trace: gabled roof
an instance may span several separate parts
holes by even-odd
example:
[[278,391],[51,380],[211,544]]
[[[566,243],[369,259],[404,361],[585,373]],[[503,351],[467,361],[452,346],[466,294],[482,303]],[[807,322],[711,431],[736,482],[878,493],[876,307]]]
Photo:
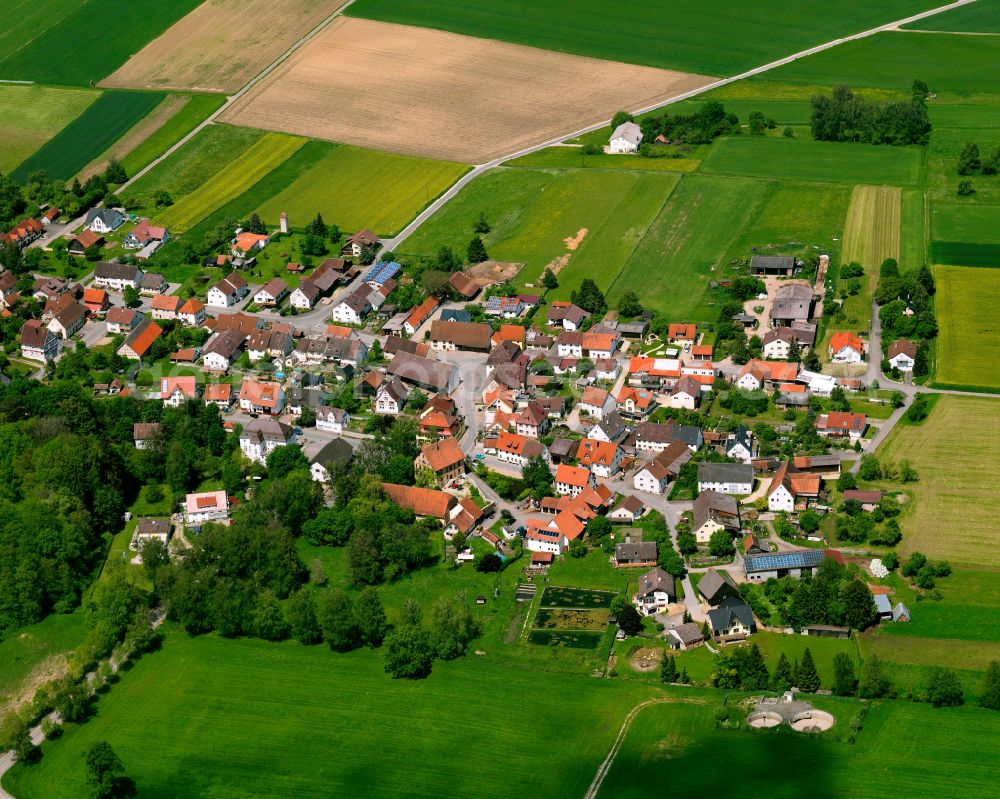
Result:
[[421,454],[434,472],[444,471],[464,461],[465,455],[454,438],[446,437],[437,442],[424,445],[421,449]]
[[151,345],[162,334],[162,329],[157,325],[145,317],[132,331],[125,340],[124,344],[128,346],[135,354],[141,357],[146,353]]
[[567,464],[560,464],[557,468],[555,476],[555,482],[576,487],[584,487],[589,486],[590,480],[590,473],[586,468],[571,466]]
[[445,521],[448,517],[449,510],[453,507],[457,499],[452,495],[439,490],[387,483],[383,483],[382,487],[389,499],[399,506],[413,511],[416,516],[436,518]]
[[675,583],[673,576],[658,567],[654,567],[640,577],[638,581],[638,586],[637,597],[642,598],[658,591],[665,592],[672,600],[676,595]]
[[915,342],[905,339],[897,339],[889,345],[887,356],[890,360],[901,354],[908,356],[911,360],[915,358],[917,349]]
[[753,483],[753,467],[749,464],[717,463],[703,462],[698,464],[697,475],[698,481],[714,483],[720,482],[733,483]]
[[825,558],[824,550],[812,549],[807,549],[757,555],[744,555],[744,567],[746,572],[772,571],[777,569],[808,568],[817,567]]
[[831,352],[836,353],[845,348],[849,348],[859,353],[863,353],[864,349],[864,344],[861,338],[854,334],[848,331],[838,331],[832,335],[829,347]]

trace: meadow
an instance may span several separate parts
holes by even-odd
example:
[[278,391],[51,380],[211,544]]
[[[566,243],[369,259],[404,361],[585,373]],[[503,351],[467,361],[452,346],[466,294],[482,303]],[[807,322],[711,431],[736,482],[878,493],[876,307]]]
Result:
[[155,218],[157,222],[171,230],[182,233],[223,205],[239,195],[289,158],[306,143],[306,139],[273,133],[269,133],[256,142],[241,155],[205,181],[198,190],[178,201]]
[[146,208],[152,207],[152,194],[159,190],[167,191],[175,201],[198,190],[206,180],[237,158],[266,134],[262,131],[225,125],[211,125],[201,131],[192,139],[130,186],[126,193],[126,197],[134,197]]
[[979,243],[1000,244],[1000,205],[973,205],[954,203],[935,203],[932,210],[932,232],[934,241],[970,243]]
[[[695,171],[700,163],[699,157],[666,158],[652,158],[636,155],[583,154],[580,147],[557,145],[533,152],[504,163],[508,167],[550,168],[561,169],[633,169],[639,171],[672,172],[687,173]],[[608,129],[603,129],[593,134],[588,134],[575,141],[585,141],[592,138],[603,144],[608,140]]]
[[917,184],[921,179],[922,149],[915,147],[883,147],[854,143],[826,142],[778,137],[744,137],[724,138],[713,145],[699,170],[704,173],[795,180],[886,184],[900,186]]
[[6,173],[10,172],[79,115],[101,95],[97,92],[79,89],[62,89],[30,85],[0,84],[0,172]]
[[957,171],[957,163],[960,152],[967,142],[976,142],[984,158],[1000,145],[1000,131],[995,127],[1000,105],[1000,97],[996,97],[996,102],[986,103],[979,107],[993,109],[993,122],[978,128],[936,128],[932,134],[926,157],[926,188],[933,205],[947,203],[970,207],[981,205],[1000,205],[1000,176],[973,175],[968,178],[976,191],[973,195],[965,197],[956,196],[958,183],[962,178]]
[[292,226],[304,226],[319,211],[328,222],[337,223],[343,230],[352,231],[367,227],[381,234],[390,235],[400,230],[423,208],[455,182],[469,168],[456,163],[404,156],[345,145],[330,146],[324,157],[297,178],[263,201],[255,208],[265,222],[276,225],[281,211],[288,213]]
[[12,177],[22,182],[31,171],[44,170],[53,179],[68,180],[108,148],[159,104],[164,98],[163,93],[108,92],[102,94],[79,115],[12,172]]
[[935,266],[934,273],[937,289],[935,301],[940,330],[937,345],[937,365],[935,385],[978,386],[990,391],[1000,389],[1000,367],[991,357],[983,357],[984,353],[993,353],[1000,344],[1000,327],[993,310],[994,299],[1000,291],[1000,270],[994,269],[957,266]]
[[184,105],[164,124],[122,159],[122,163],[130,177],[150,163],[192,130],[221,106],[226,99],[218,95],[197,94],[189,96]]
[[[644,685],[565,674],[507,669],[488,654],[435,665],[430,678],[421,681],[393,680],[383,672],[380,653],[363,650],[345,655],[292,643],[276,645],[250,640],[225,640],[213,635],[194,638],[170,629],[163,649],[140,660],[101,701],[97,716],[81,728],[70,725],[60,741],[43,745],[43,759],[37,767],[15,769],[3,782],[19,799],[77,797],[85,794],[83,751],[97,739],[111,742],[143,796],[312,797],[343,795],[432,797],[450,795],[475,797],[582,796],[629,709],[656,692]],[[528,743],[559,740],[560,747],[547,747],[544,770],[531,758],[511,757],[512,752]],[[475,768],[455,768],[455,742],[475,753]],[[515,710],[523,696],[532,696],[530,715]],[[379,777],[373,780],[370,764],[377,751]]]
[[[635,718],[597,797],[640,799],[649,796],[649,785],[670,785],[671,792],[681,795],[711,793],[740,798],[809,796],[824,799],[845,796],[876,799],[886,796],[990,797],[994,794],[992,764],[974,754],[1000,745],[1000,715],[973,707],[936,710],[929,706],[903,702],[882,702],[871,705],[854,745],[838,742],[861,707],[855,700],[814,699],[838,719],[832,732],[817,736],[797,734],[785,727],[770,731],[727,730],[716,726],[714,715],[719,703],[711,700],[656,704],[646,707]],[[720,757],[724,757],[725,767],[720,769]]]
[[[349,15],[451,31],[457,33],[612,60],[720,76],[733,75],[849,33],[855,33],[935,6],[933,0],[882,0],[876,4],[850,0],[838,4],[836,15],[820,0],[803,0],[792,5],[778,0],[759,0],[751,6],[716,0],[691,5],[678,2],[651,3],[641,6],[610,6],[597,0],[551,0],[543,4],[526,0],[467,0],[461,4],[444,0],[359,0],[346,11]],[[739,44],[734,47],[733,32],[739,30]]]
[[[994,506],[995,482],[1000,476],[1000,418],[997,412],[997,399],[944,395],[939,398],[927,419],[919,424],[897,425],[879,451],[881,459],[897,462],[907,458],[919,473],[919,482],[907,491],[909,497],[900,520],[903,537],[898,549],[902,556],[917,549],[931,558],[942,558],[954,563],[990,568],[1000,566],[1000,553],[994,545],[1000,530]],[[938,308],[940,313],[943,285],[939,279]],[[992,270],[978,270],[976,274],[995,274]],[[939,352],[946,351],[941,342]],[[979,294],[987,294],[980,286]]]
[[[880,266],[886,258],[900,259],[900,243],[902,192],[899,188],[888,186],[857,185],[853,190],[843,238],[842,263],[860,263],[865,272],[860,279],[861,291],[845,299],[844,308],[847,317],[845,324],[867,329],[871,321],[871,298],[878,280]],[[848,281],[841,280],[841,287],[845,287]]]
[[10,12],[0,33],[0,61],[4,60],[38,36],[43,35],[48,28],[54,26],[88,1],[86,0],[19,0],[14,8],[8,8]]
[[82,612],[70,614],[52,614],[41,622],[6,634],[0,644],[0,719],[5,715],[11,701],[20,699],[23,691],[31,695],[31,685],[38,681],[40,677],[56,673],[66,661],[66,656],[82,642],[85,634],[84,617]]
[[[110,10],[104,0],[69,3],[38,20],[29,30],[37,34],[31,39],[26,30],[15,41],[24,47],[13,47],[8,43],[9,53],[0,62],[0,78],[56,84],[81,85],[99,81],[115,70],[147,42],[160,34],[170,25],[200,4],[202,0],[131,0],[126,11],[120,9]],[[55,5],[48,0],[38,3],[19,2],[18,6],[38,6],[47,7]],[[20,16],[20,8],[15,11],[8,8],[8,16]],[[69,14],[63,14],[67,5],[73,8]],[[0,54],[4,49],[4,43],[0,39]]]
[[1000,33],[1000,14],[995,3],[990,0],[984,0],[951,10],[935,16],[906,25],[903,29],[990,33]]

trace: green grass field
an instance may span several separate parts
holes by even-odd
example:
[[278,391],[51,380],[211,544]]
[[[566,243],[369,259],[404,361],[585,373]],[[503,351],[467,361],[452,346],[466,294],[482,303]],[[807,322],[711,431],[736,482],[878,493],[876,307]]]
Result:
[[[700,158],[652,158],[636,155],[610,155],[606,154],[584,155],[578,147],[566,146],[553,146],[515,159],[503,165],[513,167],[549,168],[562,169],[633,169],[641,171],[670,172],[687,173],[695,171],[700,163]],[[607,131],[601,130],[598,137],[603,141],[607,139]]]
[[868,329],[871,319],[871,297],[877,283],[880,266],[886,258],[900,259],[900,242],[902,193],[899,188],[887,186],[858,185],[853,190],[843,238],[842,263],[858,262],[864,269],[860,293],[848,297],[845,303],[846,323]]
[[[224,640],[214,636],[194,638],[170,631],[163,649],[141,660],[101,702],[97,716],[82,727],[69,727],[61,740],[43,746],[44,756],[37,767],[12,771],[3,784],[20,799],[78,797],[85,793],[82,751],[94,741],[109,740],[144,797],[208,796],[227,797],[415,796],[521,797],[525,795],[578,797],[583,794],[629,709],[655,692],[645,685],[538,671],[511,671],[488,655],[437,664],[426,681],[393,680],[383,673],[380,655],[366,650],[342,655],[321,646],[306,648],[294,643],[275,645],[249,640]],[[543,770],[533,758],[511,757],[516,748],[535,740],[561,743],[548,749]],[[475,754],[475,768],[455,769],[455,745]],[[378,759],[378,779],[373,778],[372,764]]]
[[852,87],[872,87],[908,91],[915,76],[926,80],[932,92],[967,96],[982,93],[997,94],[995,65],[1000,55],[1000,37],[982,36],[938,35],[898,32],[883,32],[870,37],[850,42],[781,67],[768,74],[770,81],[812,84],[821,86],[844,85]]
[[187,134],[222,105],[226,100],[219,95],[198,94],[190,96],[185,105],[163,125],[123,159],[122,163],[128,174],[132,175],[146,166]]
[[743,137],[721,139],[711,149],[699,170],[705,173],[769,178],[774,179],[885,184],[903,186],[916,184],[920,181],[922,150],[916,147],[881,147],[864,144],[825,142],[777,137]]
[[854,746],[835,740],[860,710],[857,701],[825,698],[815,701],[835,716],[839,722],[832,732],[817,736],[797,734],[786,728],[757,733],[717,728],[713,718],[718,702],[657,704],[647,707],[637,715],[599,793],[601,799],[646,799],[652,785],[669,785],[671,793],[682,795],[720,794],[729,797],[755,799],[762,796],[788,798],[807,796],[823,799],[845,796],[875,799],[886,796],[990,797],[994,794],[992,765],[976,754],[981,748],[1000,746],[1000,715],[973,707],[936,710],[927,705],[890,701],[871,706]]
[[85,4],[88,0],[35,0],[31,3],[26,0],[15,0],[16,4],[11,8],[5,9],[11,11],[0,33],[0,61],[6,59],[37,37]]
[[635,291],[646,307],[661,311],[672,319],[691,321],[714,319],[717,313],[706,298],[710,280],[728,277],[721,269],[723,259],[733,235],[744,228],[766,198],[767,184],[760,181],[694,175],[684,177],[644,236],[607,293],[612,306],[627,289]]
[[0,172],[6,173],[10,172],[79,115],[100,96],[99,92],[77,89],[62,89],[30,85],[0,84]]
[[270,172],[278,167],[306,143],[307,139],[275,133],[268,133],[237,158],[204,182],[197,192],[188,195],[157,216],[156,221],[169,229],[182,233],[223,205],[247,190]]
[[[104,0],[74,0],[58,4],[45,0],[34,2],[15,0],[17,7],[5,9],[8,17],[22,17],[15,25],[16,38],[0,37],[0,68],[0,79],[29,80],[42,83],[80,85],[99,81],[117,69],[134,53],[176,21],[200,4],[202,0],[131,0],[126,12],[110,11]],[[22,29],[24,21],[22,9],[26,9],[32,24]],[[38,13],[40,8],[45,10],[44,16]]]
[[264,199],[256,210],[267,223],[277,225],[280,212],[287,212],[293,226],[303,226],[320,211],[326,221],[337,224],[346,232],[368,227],[381,234],[394,234],[403,228],[417,213],[454,183],[469,168],[459,164],[386,153],[344,145],[331,148],[318,163],[274,195]]
[[971,205],[952,203],[935,203],[932,207],[932,234],[935,241],[1000,244],[1000,205]]
[[990,33],[1000,33],[1000,10],[994,0],[982,0],[978,2],[958,8],[905,26],[906,29]]
[[[898,548],[903,554],[918,550],[932,558],[945,558],[953,563],[979,567],[1000,567],[1000,552],[993,546],[1000,528],[993,506],[993,478],[1000,476],[1000,420],[995,399],[944,395],[940,397],[927,420],[921,424],[896,426],[879,452],[882,459],[898,462],[908,458],[921,477],[911,492],[900,521],[904,536]],[[943,285],[939,277],[938,309],[940,314]],[[977,274],[992,275],[994,270],[976,270]],[[944,342],[939,342],[939,353],[948,351]],[[984,296],[987,292],[980,285],[978,292]]]
[[40,623],[6,633],[0,644],[0,717],[4,716],[8,700],[18,696],[28,683],[58,671],[61,664],[65,664],[65,657],[83,641],[85,635],[84,614],[78,612],[73,614],[52,614]]
[[982,354],[994,351],[1000,344],[1000,326],[993,311],[993,300],[1000,288],[1000,270],[955,266],[936,266],[934,272],[937,287],[936,308],[940,330],[937,345],[937,360],[936,381],[942,384],[981,386],[990,389],[1000,388],[1000,366],[991,358],[984,358]]
[[152,194],[158,190],[165,190],[177,201],[199,189],[207,179],[216,174],[246,151],[265,135],[264,131],[225,125],[211,125],[201,131],[191,140],[165,160],[160,163],[130,187],[126,196],[135,198],[147,208],[152,206]]
[[[398,23],[421,26],[582,55],[712,75],[733,75],[849,33],[859,32],[934,6],[932,0],[883,0],[877,3],[844,0],[833,15],[821,0],[803,0],[792,5],[778,0],[759,0],[751,6],[716,0],[694,6],[674,0],[637,7],[613,6],[594,0],[554,0],[538,4],[525,0],[467,0],[461,4],[447,0],[360,0],[347,11],[352,15]],[[732,39],[733,31],[740,31],[738,47]]]
[[165,95],[161,93],[106,91],[84,111],[19,166],[12,174],[15,180],[23,181],[31,171],[44,170],[51,178],[67,180],[98,156],[161,102]]
[[1000,96],[992,103],[984,103],[981,108],[990,108],[993,113],[994,127],[985,126],[980,128],[940,128],[933,131],[926,159],[926,189],[933,203],[947,203],[970,207],[981,205],[1000,205],[1000,176],[990,176],[974,175],[969,178],[975,189],[975,194],[965,197],[957,197],[957,184],[962,178],[957,171],[957,159],[964,145],[969,142],[977,142],[982,157],[986,157],[1000,145],[1000,131],[995,126],[995,121],[1000,114]]

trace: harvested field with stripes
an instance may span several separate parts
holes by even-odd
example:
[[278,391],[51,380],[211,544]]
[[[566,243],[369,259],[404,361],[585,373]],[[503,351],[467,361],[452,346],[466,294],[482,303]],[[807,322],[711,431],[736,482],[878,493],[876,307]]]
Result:
[[867,328],[870,318],[870,300],[878,280],[879,269],[883,261],[888,258],[898,259],[900,255],[900,229],[902,194],[900,187],[860,185],[854,188],[847,216],[841,261],[845,264],[855,262],[860,263],[864,269],[861,293],[855,297],[848,298],[863,326]]

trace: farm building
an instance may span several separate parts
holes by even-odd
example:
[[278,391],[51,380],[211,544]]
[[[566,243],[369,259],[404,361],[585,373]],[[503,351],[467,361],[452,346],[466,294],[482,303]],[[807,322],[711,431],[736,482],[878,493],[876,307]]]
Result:
[[796,266],[794,257],[790,256],[769,256],[755,255],[751,257],[750,270],[750,274],[758,276],[770,275],[785,276],[791,276],[794,272]]
[[825,558],[825,551],[818,549],[806,549],[760,555],[746,555],[743,562],[745,575],[748,581],[757,582],[765,582],[769,579],[790,576],[798,578],[807,573],[815,574],[820,564]]

